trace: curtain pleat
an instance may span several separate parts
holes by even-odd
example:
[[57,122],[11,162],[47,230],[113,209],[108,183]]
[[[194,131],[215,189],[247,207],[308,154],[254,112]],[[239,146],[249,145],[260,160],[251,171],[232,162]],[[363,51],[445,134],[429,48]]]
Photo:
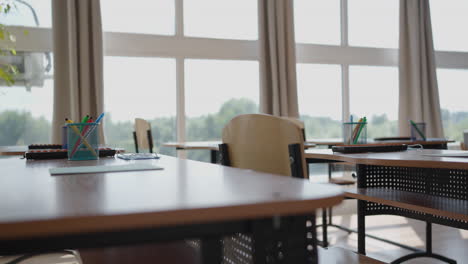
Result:
[[[61,144],[61,128],[64,124],[67,117],[78,123],[84,115],[89,115],[96,119],[103,111],[103,41],[100,4],[100,0],[53,0],[52,8],[53,12],[54,74],[54,100],[52,130],[52,142]],[[102,122],[100,128],[100,143],[104,145]]]

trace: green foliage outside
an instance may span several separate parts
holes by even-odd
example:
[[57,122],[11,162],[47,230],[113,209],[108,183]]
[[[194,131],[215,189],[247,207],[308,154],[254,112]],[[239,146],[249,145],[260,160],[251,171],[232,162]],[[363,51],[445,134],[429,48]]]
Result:
[[50,140],[51,123],[42,117],[38,118],[33,118],[30,112],[14,111],[5,111],[0,114],[0,146],[11,145],[27,145],[35,143],[48,143]]
[[[8,86],[12,86],[15,82],[14,77],[18,72],[16,67],[2,60],[2,56],[9,55],[16,55],[16,51],[14,45],[16,41],[16,37],[6,28],[4,24],[0,23],[0,79],[3,79]],[[11,1],[7,0],[0,0],[0,17],[8,14],[14,5]]]
[[[26,145],[36,143],[49,143],[51,123],[43,118],[35,118],[28,112],[10,110],[0,113],[0,145]],[[239,99],[232,99],[224,103],[217,113],[200,116],[187,119],[187,141],[217,140],[221,138],[222,129],[227,122],[235,116],[241,114],[258,112],[258,106],[248,99],[243,98]],[[134,152],[133,131],[133,121],[119,122],[112,121],[112,114],[108,113],[104,121],[104,126],[107,142],[114,147],[122,147],[130,152]],[[176,141],[176,117],[165,117],[150,120],[156,151],[163,154],[176,155],[175,149],[162,147],[163,142]],[[307,138],[341,138],[341,122],[324,117],[300,116],[305,121]],[[468,129],[468,112],[455,112],[451,113],[447,110],[443,110],[442,114],[445,133],[446,138],[463,141],[463,130]],[[378,115],[370,118],[368,126],[368,138],[397,135],[397,121],[388,119],[386,115]],[[209,151],[203,150],[188,151],[188,158],[197,160],[209,161]]]

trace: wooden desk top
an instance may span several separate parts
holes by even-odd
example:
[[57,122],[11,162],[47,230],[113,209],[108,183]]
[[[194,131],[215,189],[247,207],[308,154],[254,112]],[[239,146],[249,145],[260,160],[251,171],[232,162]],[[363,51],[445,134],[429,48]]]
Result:
[[3,155],[24,155],[24,154],[28,149],[28,147],[26,146],[0,146],[0,156]]
[[398,152],[367,153],[351,154],[345,154],[337,152],[333,153],[331,149],[314,149],[305,151],[305,159],[319,159],[341,161],[357,164],[406,167],[435,168],[461,169],[468,170],[468,157],[462,158],[447,157],[425,156],[424,154],[468,153],[466,151],[444,150],[431,150],[427,149],[421,150],[410,150]]
[[[221,141],[191,141],[189,142],[171,142],[165,143],[161,146],[165,147],[169,147],[186,150],[202,149],[209,150],[213,150],[217,151],[219,149],[218,145],[222,143]],[[305,142],[304,147],[307,149],[316,147],[316,144],[309,142]]]
[[[368,144],[390,145],[395,144],[402,144],[413,145],[417,144],[424,145],[434,145],[445,144],[455,142],[454,140],[443,139],[437,138],[430,138],[425,141],[421,141],[401,140],[387,140],[383,141],[377,140],[378,141],[371,140],[367,140]],[[314,140],[309,140],[308,142],[318,145],[334,146],[344,145],[343,140],[341,139],[326,139],[322,140],[320,139],[316,139]]]
[[[60,234],[73,234],[85,232],[95,232],[201,223],[211,223],[216,221],[250,219],[254,218],[303,213],[312,213],[315,209],[332,206],[341,202],[343,194],[339,187],[327,184],[313,184],[306,180],[256,172],[207,163],[180,159],[162,155],[160,160],[125,161],[113,158],[104,158],[94,161],[43,160],[26,160],[13,157],[0,160],[2,171],[0,178],[0,239],[7,239],[25,237],[36,237]],[[51,176],[48,170],[53,167],[125,164],[134,162],[147,162],[163,166],[163,170]]]

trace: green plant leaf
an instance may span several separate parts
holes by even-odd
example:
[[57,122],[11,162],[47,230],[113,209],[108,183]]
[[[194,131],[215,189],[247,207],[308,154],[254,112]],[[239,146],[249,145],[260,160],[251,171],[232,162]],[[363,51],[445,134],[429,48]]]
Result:
[[[7,72],[13,75],[19,74],[17,73],[19,73],[17,67],[13,65],[10,64],[6,66],[7,68]],[[11,76],[13,77],[15,76]]]
[[15,82],[11,74],[10,74],[6,71],[4,69],[0,68],[0,78],[4,79],[7,85],[10,86],[14,84]]
[[17,54],[15,49],[12,48],[11,47],[10,52],[12,55],[16,55]]
[[26,36],[29,35],[29,30],[23,30],[23,34]]

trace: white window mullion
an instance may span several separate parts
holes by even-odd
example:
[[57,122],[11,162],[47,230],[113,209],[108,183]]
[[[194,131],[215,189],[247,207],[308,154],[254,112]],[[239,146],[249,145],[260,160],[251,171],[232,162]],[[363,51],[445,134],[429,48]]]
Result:
[[176,22],[175,20],[176,31],[175,35],[178,37],[183,37],[184,35],[184,25],[183,6],[183,0],[175,0],[175,16]]
[[[177,95],[176,99],[177,111],[176,117],[177,137],[177,141],[182,142],[186,141],[185,110],[185,66],[184,64],[185,60],[184,56],[180,56],[176,58],[176,83]],[[183,4],[183,0],[176,0],[175,3],[176,34],[176,38],[180,39],[184,37],[184,27]],[[178,151],[177,155],[180,158],[186,158],[187,156],[186,151]]]
[[342,64],[342,115],[342,121],[345,122],[349,121],[350,113],[350,101],[349,80],[349,65],[347,64]]
[[[350,103],[349,80],[349,64],[342,64],[342,95],[342,122],[345,122],[349,120],[350,112]],[[348,23],[348,0],[341,0],[341,16],[340,14],[341,22],[341,47],[349,47],[348,28],[349,30]]]
[[341,46],[347,46],[349,45],[348,36],[348,0],[341,0],[341,16],[340,14],[341,20]]
[[[178,57],[180,58],[176,58],[176,100],[177,110],[176,115],[177,137],[177,141],[181,142],[185,142],[186,138],[185,113],[185,82],[184,61],[185,61],[183,57]],[[180,158],[186,158],[186,154],[185,151],[179,151],[178,154]]]

